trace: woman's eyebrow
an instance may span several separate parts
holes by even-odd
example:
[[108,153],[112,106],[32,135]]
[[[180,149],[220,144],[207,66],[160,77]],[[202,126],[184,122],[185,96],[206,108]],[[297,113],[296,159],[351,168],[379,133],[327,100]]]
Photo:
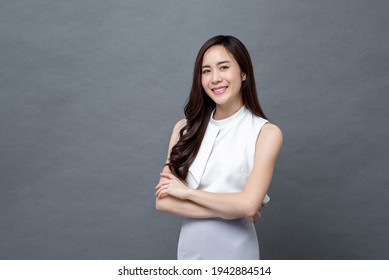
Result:
[[[221,61],[216,64],[218,65],[226,63],[230,63],[230,61],[224,60],[226,61]],[[210,66],[208,65],[203,65],[202,68],[210,68]]]

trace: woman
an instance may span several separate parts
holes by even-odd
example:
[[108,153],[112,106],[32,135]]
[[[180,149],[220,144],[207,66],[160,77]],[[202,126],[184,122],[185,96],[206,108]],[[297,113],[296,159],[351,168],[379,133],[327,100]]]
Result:
[[193,81],[189,98],[185,108],[185,119],[181,120],[175,125],[170,139],[168,157],[160,177],[160,181],[156,188],[156,208],[160,211],[165,211],[184,217],[178,245],[178,259],[259,259],[259,248],[255,228],[253,224],[254,216],[260,214],[259,210],[266,196],[272,177],[277,157],[282,145],[282,133],[277,126],[268,122],[260,106],[257,96],[252,63],[246,48],[236,37],[220,35],[209,39],[200,49],[195,62]]

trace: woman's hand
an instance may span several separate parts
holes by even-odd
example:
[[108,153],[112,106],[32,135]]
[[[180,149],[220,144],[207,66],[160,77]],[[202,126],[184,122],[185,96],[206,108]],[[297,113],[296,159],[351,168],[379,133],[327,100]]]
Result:
[[187,199],[188,195],[189,189],[186,185],[175,176],[173,174],[164,172],[159,175],[167,180],[163,180],[155,187],[156,191],[156,197],[158,198],[162,198],[168,195],[170,195],[183,200]]
[[266,203],[262,203],[261,207],[256,213],[254,216],[250,216],[246,218],[248,219],[252,222],[256,222],[258,220],[262,221],[263,219],[262,212],[261,214],[261,210],[262,206],[264,208],[268,207],[268,204]]
[[259,209],[254,216],[250,216],[246,217],[248,220],[254,223],[255,222],[258,220],[262,220],[262,214]]

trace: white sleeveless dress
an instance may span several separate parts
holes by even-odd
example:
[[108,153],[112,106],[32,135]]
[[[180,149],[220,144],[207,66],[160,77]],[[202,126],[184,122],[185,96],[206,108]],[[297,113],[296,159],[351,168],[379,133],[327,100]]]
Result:
[[[190,188],[199,189],[211,192],[239,192],[243,190],[254,163],[255,146],[258,135],[263,125],[269,121],[254,115],[244,106],[233,115],[223,120],[215,120],[211,117],[199,151],[188,172],[187,181]],[[217,218],[201,219],[184,218],[178,244],[178,259],[259,259],[259,247],[255,228],[253,223],[246,218],[227,220]]]

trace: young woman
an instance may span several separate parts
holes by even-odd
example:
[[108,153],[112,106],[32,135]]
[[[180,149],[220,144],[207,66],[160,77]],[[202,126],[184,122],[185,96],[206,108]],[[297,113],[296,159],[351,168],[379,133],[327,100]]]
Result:
[[173,130],[170,141],[167,161],[160,176],[160,181],[156,187],[156,208],[160,211],[165,211],[184,217],[178,245],[178,259],[259,259],[259,249],[256,232],[253,223],[255,216],[260,214],[259,210],[266,197],[275,166],[276,160],[282,145],[282,133],[277,126],[268,122],[260,106],[257,96],[252,63],[246,47],[235,37],[221,35],[209,39],[200,49],[195,62],[192,87],[185,109],[185,119],[178,121]]

